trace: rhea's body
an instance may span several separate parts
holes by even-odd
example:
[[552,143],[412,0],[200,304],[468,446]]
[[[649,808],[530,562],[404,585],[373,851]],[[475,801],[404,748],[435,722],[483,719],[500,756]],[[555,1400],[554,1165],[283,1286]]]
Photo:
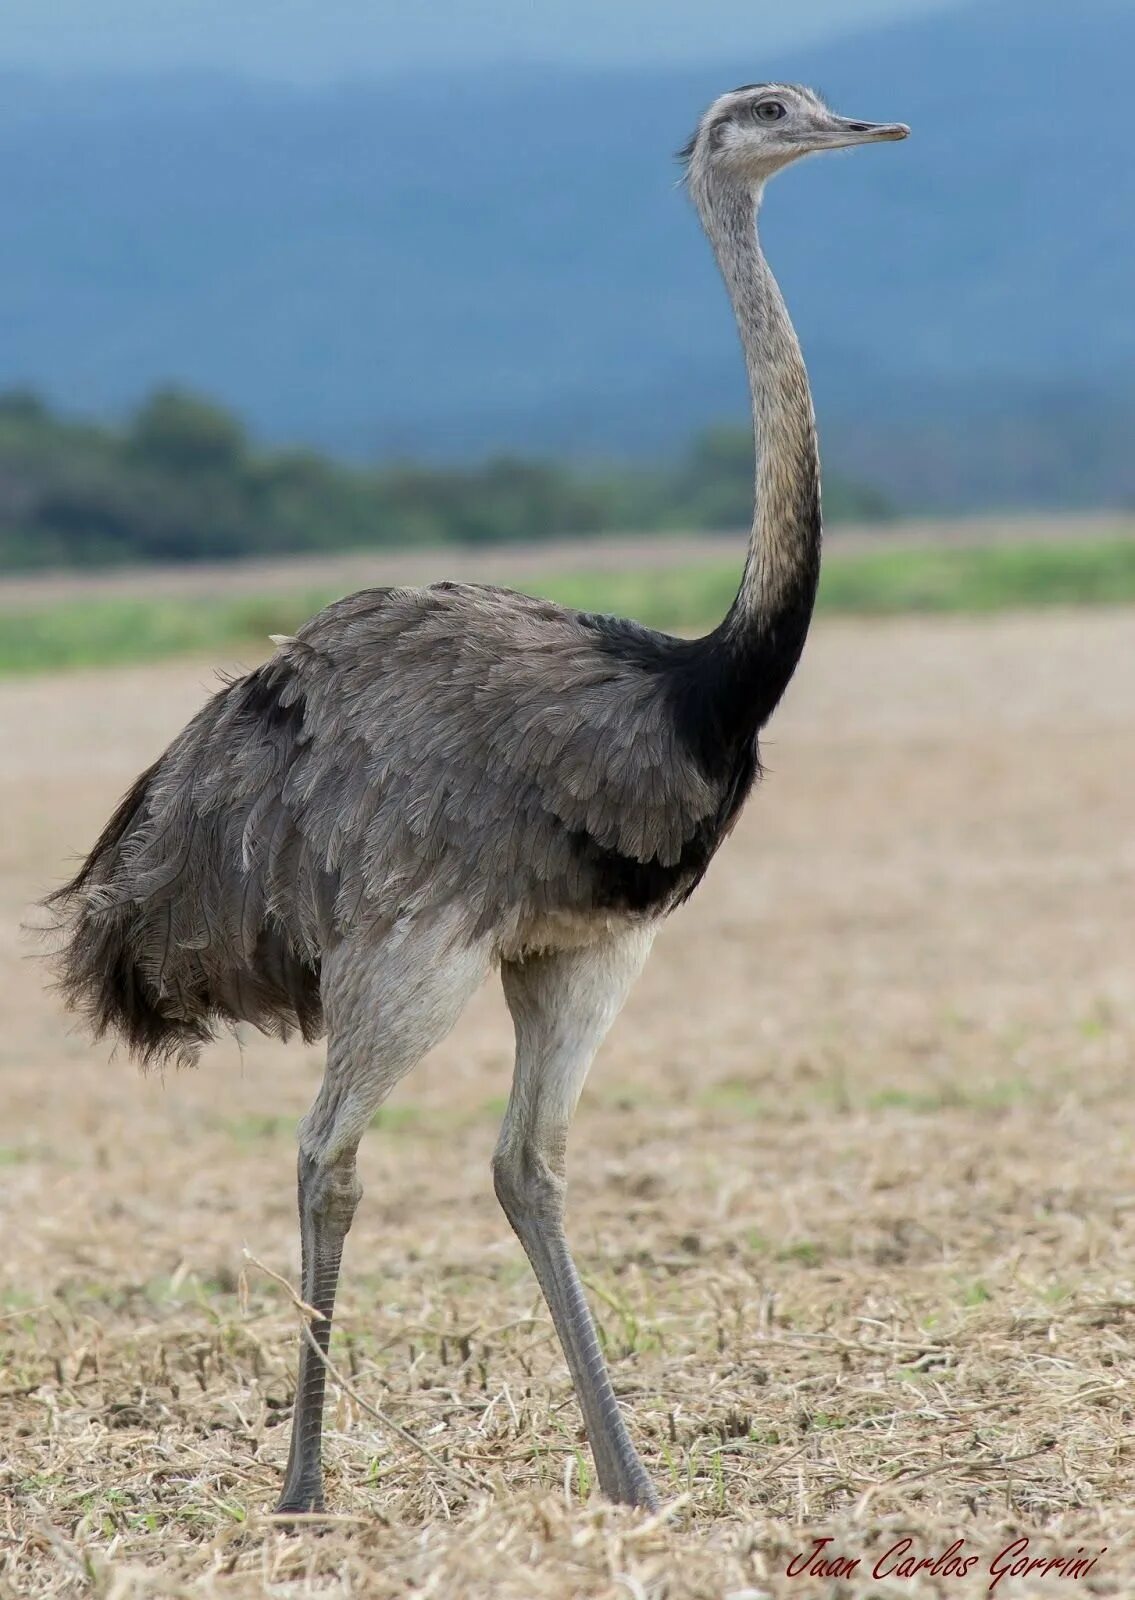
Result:
[[[77,998],[96,995],[95,1023],[123,1025],[141,1054],[190,1053],[221,1020],[316,1036],[321,1030],[323,958],[341,942],[359,940],[375,951],[428,918],[445,916],[464,940],[486,943],[492,962],[580,946],[666,914],[690,894],[734,821],[758,770],[757,734],[777,685],[786,682],[803,636],[790,638],[775,681],[768,653],[755,672],[724,630],[691,642],[498,589],[442,583],[428,588],[368,590],[327,607],[261,667],[218,692],[131,791],[84,870],[82,890],[101,911],[70,958]],[[121,989],[93,982],[112,960],[122,969]],[[743,696],[748,719],[727,703]]]

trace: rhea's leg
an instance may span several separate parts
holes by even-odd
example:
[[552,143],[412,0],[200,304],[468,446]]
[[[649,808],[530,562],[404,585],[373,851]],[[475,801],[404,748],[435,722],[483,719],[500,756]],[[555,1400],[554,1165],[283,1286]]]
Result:
[[[298,1184],[301,1245],[301,1297],[321,1315],[311,1326],[310,1333],[323,1356],[327,1354],[343,1245],[362,1191],[355,1172],[355,1151],[353,1147],[332,1164],[322,1163],[301,1148],[298,1161]],[[321,1443],[326,1374],[324,1363],[305,1337],[301,1345],[289,1459],[277,1512],[307,1512],[323,1510]]]
[[[326,1355],[344,1240],[362,1192],[354,1170],[357,1146],[374,1113],[395,1084],[448,1033],[489,968],[488,942],[466,938],[458,908],[400,929],[373,948],[345,944],[325,958],[322,978],[329,1037],[327,1070],[318,1097],[300,1127],[299,1186],[302,1296],[320,1315],[310,1330],[319,1351]],[[278,1512],[303,1512],[323,1509],[321,1440],[326,1368],[305,1334],[301,1347],[289,1458]]]
[[514,1083],[493,1162],[496,1193],[526,1252],[549,1307],[580,1402],[601,1488],[614,1501],[655,1508],[658,1496],[632,1444],[615,1397],[592,1318],[564,1234],[565,1162],[567,1131],[592,1059],[648,955],[654,929],[648,928],[615,937],[583,950],[553,953],[502,967],[505,994],[516,1025],[517,1051]]

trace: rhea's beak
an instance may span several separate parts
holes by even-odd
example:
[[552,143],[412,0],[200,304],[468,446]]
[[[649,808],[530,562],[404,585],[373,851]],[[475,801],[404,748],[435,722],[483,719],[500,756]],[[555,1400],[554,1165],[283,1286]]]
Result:
[[903,140],[909,136],[910,130],[907,125],[900,123],[872,123],[833,116],[829,136],[831,145],[854,145],[862,143],[882,142]]

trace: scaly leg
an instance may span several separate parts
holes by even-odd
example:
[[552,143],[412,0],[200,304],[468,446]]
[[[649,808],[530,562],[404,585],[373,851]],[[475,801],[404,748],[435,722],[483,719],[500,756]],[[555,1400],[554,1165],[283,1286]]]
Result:
[[610,1382],[593,1320],[563,1230],[566,1136],[590,1064],[648,954],[655,930],[648,926],[581,950],[553,953],[503,965],[502,980],[515,1025],[517,1048],[514,1082],[493,1163],[495,1191],[530,1261],[552,1315],[581,1406],[601,1488],[614,1501],[652,1508],[658,1505],[657,1494],[631,1442]]
[[[301,1297],[322,1316],[310,1326],[311,1335],[323,1356],[327,1353],[344,1240],[362,1192],[355,1173],[355,1153],[353,1148],[335,1166],[323,1166],[301,1149],[298,1162],[298,1180],[301,1244]],[[301,1345],[290,1449],[283,1490],[276,1509],[278,1513],[319,1511],[323,1509],[321,1446],[326,1374],[325,1366],[305,1336]]]

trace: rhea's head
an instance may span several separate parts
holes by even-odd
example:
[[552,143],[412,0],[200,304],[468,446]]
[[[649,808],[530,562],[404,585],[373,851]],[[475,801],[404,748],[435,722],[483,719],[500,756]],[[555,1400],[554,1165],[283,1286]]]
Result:
[[802,156],[862,144],[905,139],[910,131],[904,124],[864,122],[835,115],[815,91],[800,85],[768,83],[742,86],[719,97],[704,114],[693,137],[681,153],[692,181],[716,179],[758,189],[773,174]]

